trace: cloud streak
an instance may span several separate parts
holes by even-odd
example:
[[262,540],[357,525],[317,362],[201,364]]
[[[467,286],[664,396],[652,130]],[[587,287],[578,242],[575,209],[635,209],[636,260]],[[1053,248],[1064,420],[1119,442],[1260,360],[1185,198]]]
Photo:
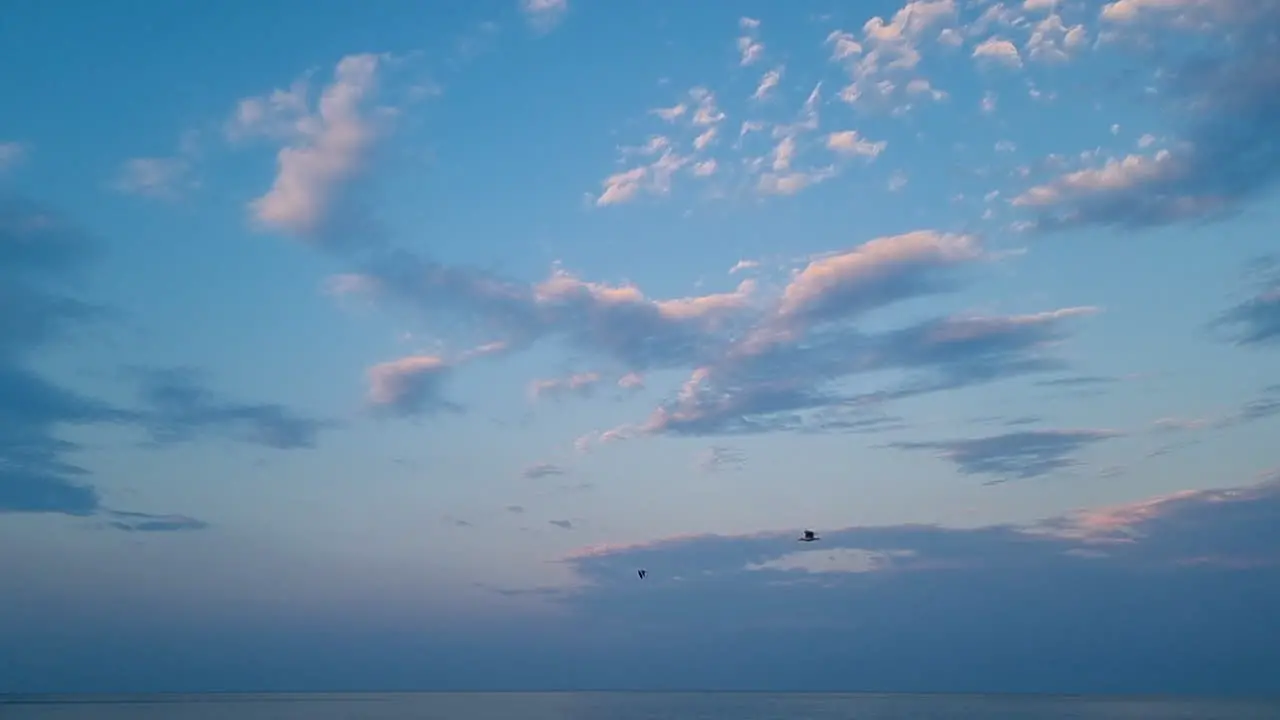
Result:
[[980,474],[995,477],[988,484],[1038,477],[1080,464],[1073,456],[1090,445],[1119,436],[1118,432],[1107,430],[1081,429],[1046,429],[1007,433],[983,437],[938,441],[891,443],[889,447],[905,450],[930,450],[954,464],[959,472],[967,475]]
[[159,444],[193,439],[199,433],[223,433],[236,439],[280,449],[312,447],[316,433],[329,425],[303,417],[279,405],[238,403],[218,397],[199,383],[197,374],[189,370],[131,370],[124,374],[136,384],[138,405],[125,408],[66,389],[33,370],[35,353],[108,316],[105,309],[75,297],[68,290],[84,278],[97,247],[89,235],[45,208],[19,198],[4,197],[0,199],[0,300],[6,310],[0,315],[0,413],[0,513],[57,513],[83,517],[107,512],[111,528],[154,532],[204,527],[194,519],[110,510],[91,482],[93,473],[73,460],[79,445],[60,436],[63,429],[76,426],[113,425],[143,429]]

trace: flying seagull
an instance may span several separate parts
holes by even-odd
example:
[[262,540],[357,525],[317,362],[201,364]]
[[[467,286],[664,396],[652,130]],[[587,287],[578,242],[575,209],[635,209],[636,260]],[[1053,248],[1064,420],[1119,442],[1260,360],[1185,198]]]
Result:
[[647,575],[647,570],[641,569],[639,570],[638,571],[638,575],[640,579],[644,579]]
[[798,541],[803,542],[811,542],[819,540],[814,531],[810,530],[805,530],[800,538],[798,538]]

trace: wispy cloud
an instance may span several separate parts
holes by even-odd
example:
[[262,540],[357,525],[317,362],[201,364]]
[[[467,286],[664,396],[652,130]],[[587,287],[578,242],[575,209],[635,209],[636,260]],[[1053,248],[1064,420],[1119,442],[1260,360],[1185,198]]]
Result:
[[549,32],[562,21],[569,8],[568,0],[519,0],[521,9],[532,28],[539,32]]
[[1280,258],[1266,257],[1253,262],[1253,270],[1256,293],[1226,310],[1210,324],[1214,330],[1224,330],[1231,341],[1240,346],[1270,346],[1280,341]]
[[108,513],[110,519],[109,524],[112,528],[128,532],[141,532],[145,533],[166,532],[181,532],[206,529],[209,525],[203,521],[183,515],[156,515],[144,513],[132,512],[113,511]]
[[958,471],[963,474],[983,474],[996,477],[993,483],[1037,477],[1079,464],[1073,455],[1088,446],[1120,435],[1117,431],[1085,429],[1047,429],[1007,433],[984,437],[939,441],[891,443],[890,447],[906,450],[933,450],[956,465]]
[[740,65],[744,66],[753,65],[762,58],[764,51],[764,44],[758,40],[760,20],[743,16],[739,21],[739,26],[742,32],[737,41],[737,45],[740,55]]
[[181,199],[188,193],[199,188],[202,182],[195,175],[195,165],[200,155],[200,139],[198,133],[190,132],[182,137],[177,154],[168,156],[131,158],[123,163],[111,184],[112,188],[122,193],[142,196],[157,200],[174,201]]
[[0,395],[7,399],[0,406],[0,512],[57,513],[76,516],[107,515],[110,528],[150,531],[203,528],[191,518],[133,513],[106,508],[92,483],[92,471],[70,460],[80,445],[61,436],[60,431],[70,426],[107,425],[141,428],[159,443],[190,439],[198,432],[229,433],[233,438],[277,448],[310,447],[325,422],[308,419],[277,405],[234,402],[219,398],[199,384],[194,372],[131,370],[124,375],[138,387],[138,406],[126,407],[83,395],[55,383],[33,369],[33,357],[49,344],[106,317],[105,310],[66,293],[67,281],[82,279],[97,248],[90,236],[52,211],[25,200],[6,197],[0,200],[0,296],[6,311],[0,326]]
[[525,468],[520,475],[525,479],[537,479],[565,474],[566,470],[562,467],[553,463],[544,462],[535,464]]
[[583,397],[590,397],[602,379],[598,373],[589,372],[587,373],[578,373],[562,378],[534,380],[530,385],[529,392],[531,398],[535,400],[543,398],[559,399],[572,395]]
[[15,141],[4,141],[0,143],[0,173],[4,173],[16,167],[25,161],[30,152],[28,145],[26,143]]
[[192,368],[132,369],[129,374],[137,378],[141,411],[139,421],[157,444],[170,444],[187,441],[211,432],[222,433],[239,440],[277,449],[314,448],[320,431],[336,427],[336,422],[301,416],[281,405],[268,403],[241,403],[222,398],[209,389],[202,374]]
[[697,465],[699,470],[705,473],[714,473],[726,470],[741,470],[745,463],[745,455],[741,450],[726,446],[717,446],[711,447],[699,454]]

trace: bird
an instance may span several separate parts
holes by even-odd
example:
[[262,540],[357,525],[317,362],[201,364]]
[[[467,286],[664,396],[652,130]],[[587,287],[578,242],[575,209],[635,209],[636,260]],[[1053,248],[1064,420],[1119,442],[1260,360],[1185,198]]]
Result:
[[800,538],[798,538],[798,541],[803,542],[811,542],[819,540],[814,531],[810,530],[805,530]]
[[640,569],[637,574],[640,579],[644,579],[647,575],[647,571],[648,570]]

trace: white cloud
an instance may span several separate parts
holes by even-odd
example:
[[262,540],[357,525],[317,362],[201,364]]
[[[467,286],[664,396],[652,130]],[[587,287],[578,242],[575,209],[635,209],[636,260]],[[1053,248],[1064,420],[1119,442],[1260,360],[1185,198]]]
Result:
[[908,178],[904,172],[900,170],[897,170],[892,173],[886,187],[892,192],[896,192],[904,187],[908,184]]
[[873,158],[878,156],[887,146],[886,141],[868,141],[855,130],[847,130],[828,134],[826,143],[827,147],[838,153],[846,155],[859,155]]
[[1066,174],[1050,183],[1033,187],[1011,201],[1016,206],[1051,206],[1070,200],[1099,194],[1125,190],[1150,181],[1176,174],[1180,169],[1173,155],[1167,150],[1161,150],[1152,157],[1130,155],[1120,159],[1110,159],[1101,168],[1080,170]]
[[198,182],[189,178],[190,164],[184,157],[152,157],[150,158],[136,158],[125,161],[112,184],[113,188],[121,192],[164,200],[175,200],[181,197],[186,189],[198,187]]
[[239,101],[233,114],[224,127],[224,133],[229,141],[236,143],[252,137],[266,137],[281,140],[289,140],[307,131],[312,123],[308,108],[309,74],[292,82],[288,89],[276,89],[264,96],[245,98]]
[[1008,67],[1022,67],[1022,61],[1016,46],[1008,40],[993,37],[979,44],[972,53],[972,57],[980,59],[986,59]]
[[[277,176],[267,193],[251,202],[250,209],[257,222],[263,226],[281,229],[305,236],[315,236],[326,230],[339,192],[362,171],[379,133],[379,128],[363,111],[363,104],[375,93],[379,56],[366,54],[346,56],[336,65],[333,82],[321,93],[315,113],[306,114],[295,122],[291,131],[292,143],[277,152]],[[291,99],[286,106],[292,108]]]
[[643,375],[633,372],[629,372],[620,377],[617,382],[618,387],[629,390],[639,390],[644,388],[645,384]]
[[23,162],[30,152],[28,146],[24,143],[13,141],[0,142],[0,172],[4,172],[15,167]]
[[670,107],[662,108],[657,108],[650,111],[651,113],[656,115],[665,121],[669,122],[673,122],[680,117],[684,115],[688,108],[685,104],[681,103]]
[[[864,24],[862,40],[858,42],[851,33],[839,30],[830,34],[825,42],[834,46],[832,60],[844,64],[852,81],[841,90],[840,97],[847,103],[882,105],[890,102],[891,108],[901,112],[909,108],[891,105],[894,96],[912,80],[919,78],[917,67],[921,59],[921,42],[939,26],[954,23],[958,15],[955,0],[914,0],[907,3],[887,22],[881,17],[873,17]],[[937,38],[947,44],[952,44],[948,35],[945,41],[940,33]]]
[[605,189],[595,202],[598,207],[629,202],[645,191],[655,195],[666,195],[670,190],[672,174],[689,162],[689,157],[680,156],[667,149],[654,163],[615,173],[601,182]]
[[777,87],[782,77],[784,70],[783,65],[768,71],[763,75],[755,91],[751,97],[754,100],[763,100],[773,89]]
[[540,32],[546,32],[554,28],[562,20],[568,9],[568,0],[520,0],[520,7],[532,28]]
[[739,26],[745,33],[737,39],[737,45],[740,55],[740,66],[749,66],[763,58],[764,44],[758,41],[756,34],[760,25],[759,20],[746,17],[739,19]]
[[825,42],[834,46],[830,57],[831,61],[841,61],[862,53],[863,47],[852,34],[841,30],[831,31]]
[[405,416],[434,413],[442,409],[456,407],[441,398],[440,391],[443,380],[452,369],[449,363],[437,356],[419,355],[379,364],[369,370],[370,388],[368,398],[371,405],[381,411],[396,415]]
[[[1134,20],[1141,14],[1148,11],[1161,11],[1168,12],[1213,4],[1216,0],[1159,0],[1117,0],[1104,6],[1101,12],[1101,17],[1105,20],[1115,22],[1126,22]],[[1230,4],[1230,0],[1219,3],[1225,5]],[[1260,0],[1244,0],[1248,2],[1257,2]]]
[[576,395],[584,397],[590,396],[601,380],[600,374],[593,372],[579,373],[563,378],[535,380],[529,385],[529,394],[531,399],[536,400],[547,398],[559,399],[572,395]]
[[701,162],[695,163],[692,169],[693,175],[700,177],[708,177],[714,174],[718,167],[717,161],[713,158]]
[[1034,29],[1025,47],[1031,60],[1049,62],[1064,62],[1070,59],[1073,54],[1086,46],[1088,35],[1083,25],[1066,26],[1059,15],[1053,13],[1035,25]]
[[958,47],[962,45],[964,41],[963,36],[956,28],[944,28],[939,34],[937,40],[942,45],[953,47]]
[[201,183],[194,175],[195,163],[199,155],[199,134],[193,131],[185,133],[180,139],[178,152],[173,156],[136,158],[125,160],[109,185],[119,192],[168,201],[177,201],[188,191],[199,188]]
[[693,124],[698,125],[714,125],[725,119],[726,115],[717,107],[714,93],[703,87],[699,86],[690,90],[690,95],[698,105],[693,117]]
[[824,181],[835,176],[835,169],[830,167],[803,172],[764,173],[757,184],[758,192],[767,195],[793,195],[806,188]]

